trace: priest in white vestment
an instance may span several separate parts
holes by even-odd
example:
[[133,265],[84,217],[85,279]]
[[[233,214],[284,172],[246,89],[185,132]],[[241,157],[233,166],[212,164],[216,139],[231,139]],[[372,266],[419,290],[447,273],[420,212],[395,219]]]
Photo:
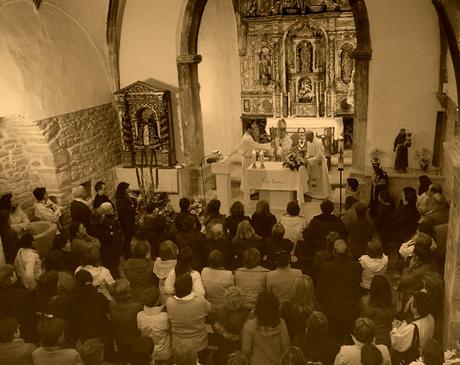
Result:
[[270,143],[260,143],[256,142],[255,137],[258,133],[258,127],[257,122],[254,121],[246,126],[246,131],[243,135],[241,145],[243,159],[242,162],[242,171],[241,190],[246,194],[251,194],[251,189],[247,182],[247,176],[246,171],[249,166],[253,163],[252,156],[252,150],[258,151],[262,150],[271,153],[272,151],[272,147]]
[[311,131],[306,131],[306,138],[309,143],[307,150],[305,161],[306,165],[308,180],[308,195],[313,198],[320,199],[327,199],[331,194],[331,189],[329,179],[327,163],[322,142],[314,138],[314,133]]
[[276,156],[277,160],[284,161],[287,156],[290,152],[293,146],[293,142],[291,138],[287,133],[287,124],[284,119],[278,120],[278,136],[276,139]]

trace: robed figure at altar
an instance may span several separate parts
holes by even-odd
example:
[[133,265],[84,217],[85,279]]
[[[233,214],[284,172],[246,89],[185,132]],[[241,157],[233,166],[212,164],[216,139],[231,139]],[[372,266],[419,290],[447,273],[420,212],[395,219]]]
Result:
[[324,199],[328,198],[331,194],[331,190],[326,157],[325,156],[325,152],[323,144],[319,140],[315,139],[312,131],[307,131],[306,136],[307,141],[309,142],[305,159],[308,181],[308,193],[306,194],[313,198]]

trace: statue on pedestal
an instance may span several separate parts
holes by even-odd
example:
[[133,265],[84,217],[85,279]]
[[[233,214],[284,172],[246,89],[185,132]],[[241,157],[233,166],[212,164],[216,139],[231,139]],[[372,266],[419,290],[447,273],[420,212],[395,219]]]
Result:
[[406,173],[408,166],[408,149],[411,145],[411,141],[412,135],[411,133],[406,133],[406,129],[401,129],[399,133],[396,137],[394,143],[395,160],[394,165],[394,171],[401,173]]
[[259,81],[264,85],[268,85],[272,79],[272,69],[271,58],[270,49],[266,47],[263,47],[260,52],[259,57]]

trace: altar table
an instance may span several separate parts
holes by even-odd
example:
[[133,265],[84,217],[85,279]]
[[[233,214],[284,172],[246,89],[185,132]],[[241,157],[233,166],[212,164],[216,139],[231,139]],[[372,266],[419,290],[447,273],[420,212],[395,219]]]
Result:
[[303,195],[308,192],[307,175],[306,168],[302,166],[298,171],[293,171],[288,168],[282,166],[282,162],[266,161],[264,164],[265,168],[260,168],[260,162],[256,163],[257,168],[247,167],[246,173],[247,183],[251,190],[256,190],[260,192],[260,199],[268,200],[271,207],[276,208],[285,209],[288,201],[293,200],[293,196],[292,192],[296,191],[298,203],[303,202]]
[[281,119],[285,119],[287,126],[287,130],[289,133],[293,133],[297,131],[297,129],[302,127],[308,130],[308,129],[315,130],[333,127],[334,129],[334,140],[337,140],[343,132],[343,119],[340,117],[331,118],[333,117],[287,117],[283,118],[267,118],[267,123],[266,128],[268,132],[271,127],[278,128],[278,121]]

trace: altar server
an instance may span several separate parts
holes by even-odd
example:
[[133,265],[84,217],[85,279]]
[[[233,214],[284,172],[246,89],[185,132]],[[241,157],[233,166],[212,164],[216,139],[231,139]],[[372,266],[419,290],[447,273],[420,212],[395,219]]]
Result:
[[326,157],[325,159],[324,147],[322,143],[314,138],[314,133],[310,130],[306,132],[306,138],[309,143],[305,160],[308,179],[308,192],[307,194],[313,198],[321,199],[325,199],[329,197],[331,193],[331,189],[329,181],[328,171]]
[[246,171],[253,161],[252,160],[252,151],[254,150],[258,151],[263,150],[271,153],[272,147],[270,143],[260,143],[256,142],[255,137],[259,133],[257,122],[253,121],[246,125],[246,130],[242,137],[241,148],[243,157],[242,166],[242,171],[241,190],[246,194],[250,194],[250,187],[248,184]]

